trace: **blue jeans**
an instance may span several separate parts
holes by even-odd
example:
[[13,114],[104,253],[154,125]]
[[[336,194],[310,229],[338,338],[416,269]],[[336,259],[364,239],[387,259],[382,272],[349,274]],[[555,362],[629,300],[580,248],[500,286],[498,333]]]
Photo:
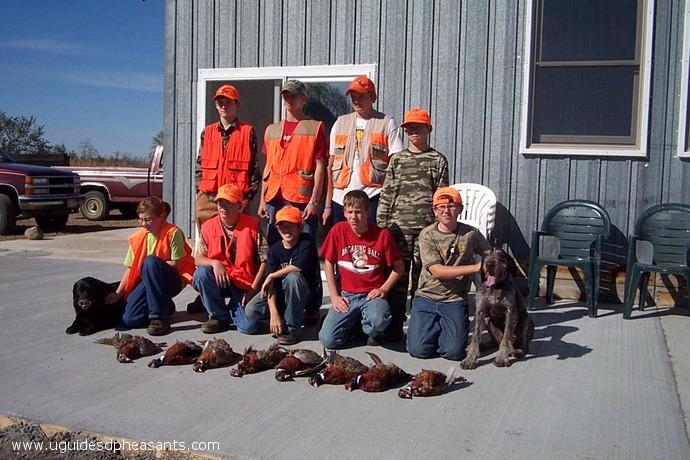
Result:
[[332,308],[328,312],[319,333],[319,339],[322,345],[327,348],[341,348],[346,344],[357,321],[361,321],[363,332],[370,337],[376,337],[382,334],[391,320],[390,308],[386,299],[382,298],[371,300],[366,299],[367,294],[356,294],[343,291],[340,295],[349,301],[349,310],[345,313],[341,313]]
[[130,293],[127,298],[122,318],[122,325],[131,328],[146,326],[149,319],[167,319],[170,315],[170,307],[173,303],[172,298],[178,294],[184,286],[177,271],[160,258],[150,255],[144,258],[141,268],[141,281]]
[[[302,273],[298,272],[290,272],[281,280],[274,281],[275,292],[278,309],[290,334],[298,336],[302,320],[304,316],[304,309],[310,299],[311,295],[310,289],[306,279]],[[259,292],[246,306],[245,313],[249,320],[257,323],[265,325],[270,317],[270,312],[267,300],[263,298]]]
[[[333,224],[346,220],[344,214],[344,210],[343,206],[335,202],[332,202],[332,220]],[[376,216],[379,199],[379,195],[377,195],[370,199],[369,207],[370,211],[368,222],[369,224],[374,225],[376,224]]]
[[[268,226],[266,234],[266,239],[269,247],[281,240],[280,236],[275,225],[275,215],[278,210],[287,205],[291,205],[303,211],[306,208],[307,204],[294,203],[283,199],[275,199],[265,204],[268,215]],[[314,217],[303,221],[304,227],[302,231],[309,234],[314,242],[318,241],[316,235],[318,223],[317,218]]]
[[[229,321],[233,323],[239,331],[248,334],[255,333],[258,329],[258,324],[248,319],[245,314],[245,310],[241,304],[245,292],[232,284],[226,288],[219,287],[216,281],[212,266],[201,266],[196,269],[193,280],[193,287],[200,294],[204,308],[205,308],[210,318],[222,321]],[[229,298],[228,303],[225,302],[225,298]]]
[[413,299],[407,334],[407,350],[411,356],[422,358],[428,358],[437,354],[444,358],[451,360],[460,360],[464,358],[468,341],[469,320],[468,315],[468,304],[466,300],[462,300],[450,302],[438,302],[422,295],[416,295]]

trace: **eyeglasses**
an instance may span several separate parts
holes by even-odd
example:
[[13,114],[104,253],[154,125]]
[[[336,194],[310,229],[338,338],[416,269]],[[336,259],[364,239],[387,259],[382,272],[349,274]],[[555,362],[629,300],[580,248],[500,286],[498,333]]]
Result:
[[453,211],[459,209],[459,205],[455,204],[447,204],[443,205],[438,205],[434,206],[434,210],[435,209],[439,212]]

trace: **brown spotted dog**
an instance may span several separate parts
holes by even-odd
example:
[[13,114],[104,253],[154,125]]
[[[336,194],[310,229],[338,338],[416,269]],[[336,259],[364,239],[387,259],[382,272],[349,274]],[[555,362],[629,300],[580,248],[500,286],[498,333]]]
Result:
[[513,282],[513,277],[518,275],[518,269],[513,259],[503,249],[494,249],[484,259],[482,265],[483,284],[477,292],[477,297],[473,333],[470,343],[467,349],[467,356],[460,364],[463,369],[471,369],[475,367],[479,354],[479,344],[482,331],[485,325],[499,346],[498,353],[493,364],[498,367],[509,367],[509,358],[521,359],[528,351],[528,343],[532,338],[534,326],[528,315],[525,302],[519,290]]

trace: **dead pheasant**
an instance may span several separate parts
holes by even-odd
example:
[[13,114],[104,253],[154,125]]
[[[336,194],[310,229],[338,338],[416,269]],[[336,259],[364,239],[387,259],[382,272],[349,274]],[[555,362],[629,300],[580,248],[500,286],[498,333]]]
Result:
[[205,341],[202,353],[194,363],[193,367],[194,371],[203,373],[208,369],[232,365],[238,362],[243,357],[238,353],[234,352],[230,345],[222,338]]
[[324,358],[314,351],[306,349],[293,349],[276,365],[275,380],[282,381],[291,380],[292,378],[311,374],[316,372],[322,368],[325,364]]
[[368,371],[368,367],[359,361],[353,358],[340,355],[335,350],[331,350],[326,359],[327,363],[325,369],[318,373],[313,375],[309,378],[309,384],[316,387],[325,384],[338,385],[347,383],[357,376]]
[[366,392],[382,392],[394,386],[411,380],[413,376],[405,372],[396,365],[392,363],[384,364],[376,354],[368,352],[375,364],[366,372],[353,378],[351,381],[345,384],[345,388],[350,391],[361,389]]
[[257,350],[250,346],[246,349],[241,362],[235,368],[231,369],[230,374],[234,377],[241,377],[245,374],[251,374],[274,368],[289,352],[276,341],[267,350]]
[[186,341],[180,342],[178,341],[169,348],[166,351],[164,355],[154,359],[148,363],[148,367],[157,368],[163,365],[181,365],[190,364],[196,361],[202,351],[202,347],[199,345],[191,341]]
[[94,341],[96,343],[113,346],[117,349],[116,356],[117,360],[122,363],[127,363],[131,362],[135,359],[145,356],[149,356],[161,352],[166,343],[155,343],[141,336],[133,336],[130,334],[121,334],[117,333],[111,338],[105,338]]
[[466,382],[465,378],[456,375],[457,369],[458,368],[454,367],[449,370],[448,374],[432,370],[423,370],[417,374],[409,384],[399,390],[398,394],[400,398],[410,399],[414,396],[419,397],[438,396],[453,384],[457,382]]

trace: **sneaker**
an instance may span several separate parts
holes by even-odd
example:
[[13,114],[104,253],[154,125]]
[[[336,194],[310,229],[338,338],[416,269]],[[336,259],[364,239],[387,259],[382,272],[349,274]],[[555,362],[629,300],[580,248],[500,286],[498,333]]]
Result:
[[165,335],[169,333],[171,328],[170,323],[167,319],[159,319],[151,319],[147,328],[148,335],[157,336]]
[[214,318],[210,318],[206,322],[202,324],[201,329],[203,333],[209,334],[213,334],[221,332],[228,330],[230,325],[228,320],[219,320]]
[[278,336],[278,343],[281,345],[292,345],[296,344],[300,342],[300,338],[299,337],[292,334],[282,334]]
[[302,325],[306,327],[317,325],[321,319],[320,310],[314,311],[306,311],[303,318]]
[[191,302],[187,304],[187,313],[194,314],[203,312],[204,310],[203,304],[200,296],[197,296],[194,301]]
[[370,336],[367,338],[366,345],[371,346],[380,346],[383,338],[380,334],[375,336]]

